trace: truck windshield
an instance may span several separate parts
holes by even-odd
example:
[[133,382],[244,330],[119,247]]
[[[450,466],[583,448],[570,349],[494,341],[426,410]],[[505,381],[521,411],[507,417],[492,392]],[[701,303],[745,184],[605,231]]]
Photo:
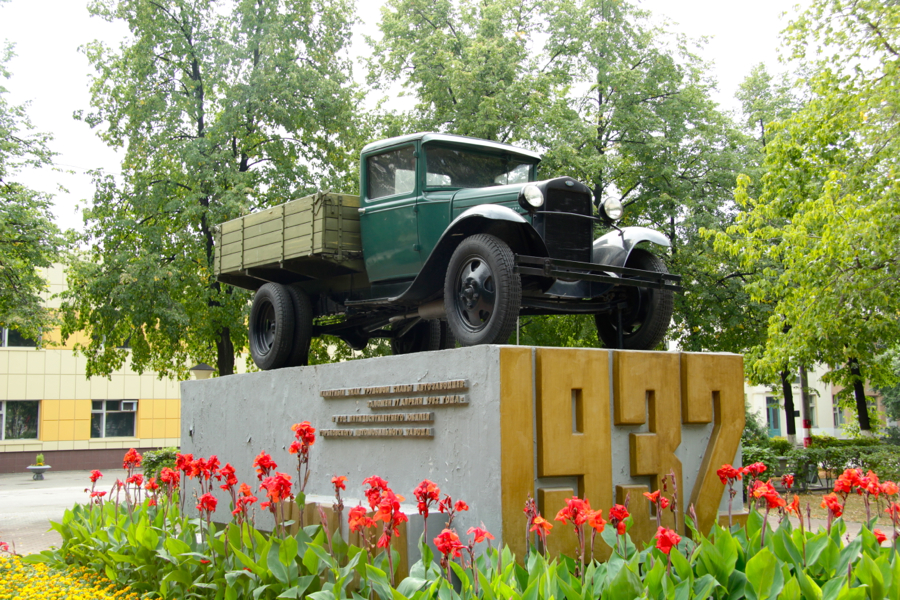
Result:
[[535,162],[511,155],[497,155],[474,152],[463,149],[430,146],[425,149],[426,159],[426,188],[476,188],[529,182],[532,176]]

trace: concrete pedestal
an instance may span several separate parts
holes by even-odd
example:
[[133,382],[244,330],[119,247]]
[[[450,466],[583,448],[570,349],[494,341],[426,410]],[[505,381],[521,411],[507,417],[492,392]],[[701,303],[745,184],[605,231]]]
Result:
[[[635,521],[631,537],[649,542],[656,530],[656,519],[642,492],[662,488],[665,476],[668,498],[677,490],[678,519],[667,511],[662,521],[684,532],[683,513],[693,503],[701,529],[708,530],[727,504],[715,469],[736,459],[744,423],[742,358],[736,355],[620,351],[502,346],[483,346],[231,376],[182,384],[182,452],[204,457],[213,454],[235,466],[240,481],[258,485],[252,462],[260,451],[270,452],[282,472],[296,476],[296,457],[288,453],[292,424],[308,419],[318,432],[311,454],[308,496],[329,506],[333,497],[330,480],[334,474],[348,477],[345,510],[364,501],[362,479],[375,474],[387,480],[396,493],[405,496],[410,523],[406,533],[411,553],[423,528],[416,512],[413,489],[428,478],[456,500],[464,500],[471,509],[458,515],[453,526],[464,541],[468,528],[482,524],[521,557],[525,547],[525,517],[521,511],[528,495],[534,496],[543,515],[551,521],[566,499],[576,493],[607,514],[610,506],[630,498],[629,509]],[[572,554],[575,538],[570,527],[557,523],[550,538],[550,550]],[[430,513],[427,536],[432,539],[444,527],[444,514]],[[226,508],[228,500],[222,492],[219,505]]]

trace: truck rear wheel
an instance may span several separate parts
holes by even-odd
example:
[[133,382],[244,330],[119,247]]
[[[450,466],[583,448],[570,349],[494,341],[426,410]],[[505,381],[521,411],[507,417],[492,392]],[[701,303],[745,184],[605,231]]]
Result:
[[313,313],[312,304],[308,294],[302,289],[294,285],[285,286],[291,298],[295,325],[293,333],[291,353],[284,366],[286,367],[307,366],[309,359],[309,352],[312,333],[312,325]]
[[392,354],[397,355],[445,349],[455,347],[455,339],[449,329],[447,323],[439,320],[423,320],[412,327],[401,336],[392,337],[390,342]]
[[[652,350],[662,342],[668,329],[674,309],[674,299],[672,290],[630,287],[627,290],[628,305],[621,314],[623,350]],[[598,336],[606,348],[619,348],[618,326],[619,316],[614,312],[609,314],[601,314],[595,315]],[[646,250],[637,249],[632,251],[625,266],[631,268],[664,273],[669,273],[662,260]]]
[[484,234],[478,234],[466,238],[456,249],[451,257],[445,279],[444,292],[445,309],[450,330],[462,346],[506,343],[515,327],[521,300],[521,282],[518,274],[514,272],[514,255],[506,243],[495,236]]
[[249,320],[249,344],[252,357],[257,367],[263,370],[277,369],[285,365],[292,352],[295,326],[294,309],[290,293],[284,284],[268,283],[260,287],[254,297]]

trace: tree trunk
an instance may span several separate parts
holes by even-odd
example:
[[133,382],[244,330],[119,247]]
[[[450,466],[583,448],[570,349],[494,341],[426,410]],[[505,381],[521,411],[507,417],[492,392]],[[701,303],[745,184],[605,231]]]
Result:
[[812,414],[813,409],[809,391],[807,371],[806,367],[801,365],[799,370],[802,404],[802,412],[803,424],[805,431],[805,438],[811,438],[812,434],[811,432]]
[[234,347],[230,337],[230,328],[225,327],[221,330],[216,344],[217,348],[217,360],[218,376],[232,375],[234,372]]
[[854,358],[850,358],[848,362],[853,380],[853,385],[860,430],[862,432],[871,432],[871,427],[868,412],[868,407],[866,399],[863,380],[860,367],[858,360]]
[[794,403],[793,392],[791,382],[791,374],[788,370],[780,372],[784,401],[784,405],[786,416],[786,430],[787,438],[792,444],[796,444],[796,427],[794,415],[795,410]]

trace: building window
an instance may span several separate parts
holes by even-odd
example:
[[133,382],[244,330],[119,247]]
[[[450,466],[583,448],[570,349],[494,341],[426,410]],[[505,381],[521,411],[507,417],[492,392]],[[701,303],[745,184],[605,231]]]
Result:
[[35,340],[25,337],[16,330],[7,328],[0,328],[0,347],[36,347],[36,344]]
[[834,427],[837,428],[844,424],[844,417],[843,410],[839,403],[837,396],[833,396],[833,417]]
[[766,397],[766,403],[767,421],[770,437],[781,436],[781,431],[780,418],[781,408],[776,400],[772,397]]
[[38,423],[39,401],[0,401],[0,439],[6,440],[21,439],[38,439]]
[[137,405],[137,400],[93,400],[91,416],[91,438],[117,437],[134,437]]

